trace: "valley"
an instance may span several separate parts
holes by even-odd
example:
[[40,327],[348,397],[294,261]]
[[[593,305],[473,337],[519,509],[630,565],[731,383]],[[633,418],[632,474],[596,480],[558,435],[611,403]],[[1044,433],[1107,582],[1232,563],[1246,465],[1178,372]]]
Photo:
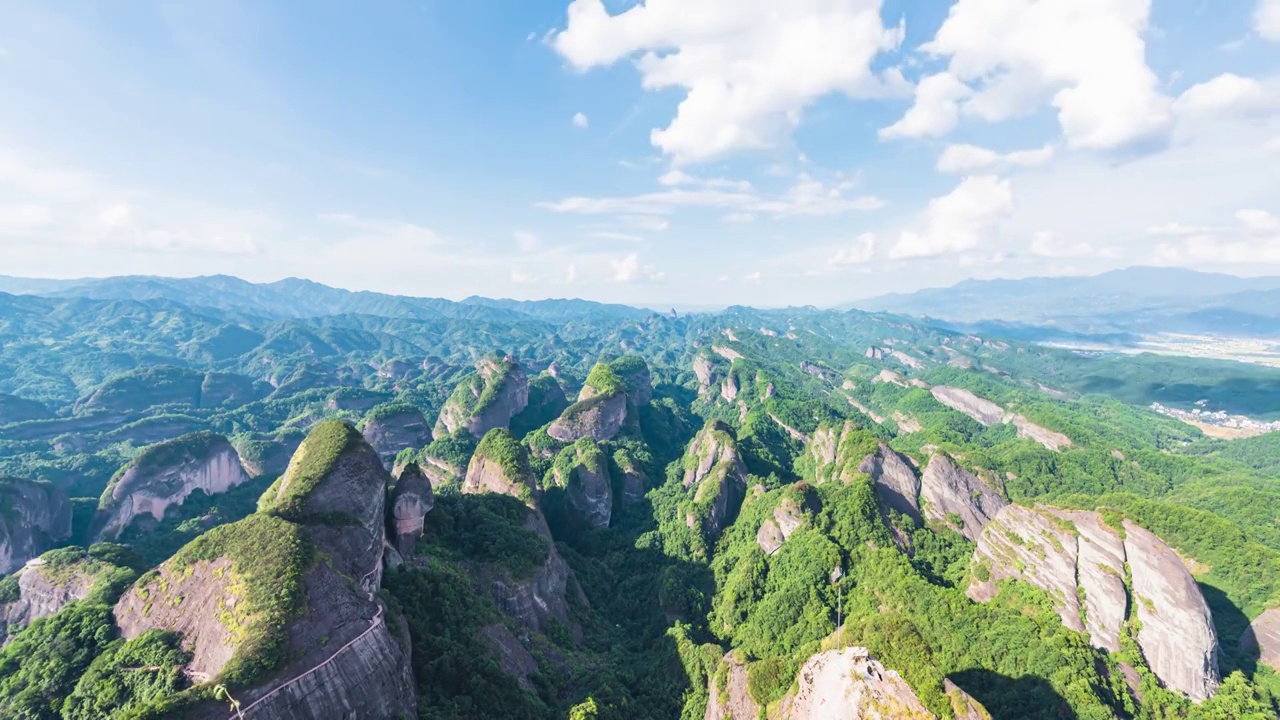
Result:
[[[262,286],[221,277],[132,279],[22,287],[42,294],[0,294],[0,634],[0,716],[32,718],[573,718],[819,718],[838,705],[847,717],[999,718],[1273,718],[1280,709],[1280,433],[1269,431],[1280,416],[1280,368],[1184,355],[1089,353],[879,311],[745,308],[686,315],[577,301],[433,300],[341,291],[295,281]],[[1226,440],[1216,429],[1250,430]]]

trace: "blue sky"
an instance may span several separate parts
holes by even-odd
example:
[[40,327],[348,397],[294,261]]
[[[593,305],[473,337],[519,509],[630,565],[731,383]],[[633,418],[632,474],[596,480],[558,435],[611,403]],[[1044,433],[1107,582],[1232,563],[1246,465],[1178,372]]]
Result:
[[979,278],[1095,272],[1134,264],[1168,264],[1249,274],[1280,274],[1280,0],[955,0],[650,0],[646,3],[591,0],[314,2],[209,1],[15,2],[0,4],[0,274],[53,277],[229,273],[260,282],[298,275],[341,287],[430,296],[577,297],[658,305],[833,305],[866,296]]

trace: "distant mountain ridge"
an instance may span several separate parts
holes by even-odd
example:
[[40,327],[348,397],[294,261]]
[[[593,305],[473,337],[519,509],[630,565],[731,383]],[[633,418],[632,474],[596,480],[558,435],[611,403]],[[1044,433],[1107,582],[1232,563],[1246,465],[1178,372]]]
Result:
[[1094,276],[1038,277],[1021,279],[967,280],[948,288],[932,288],[904,294],[891,294],[854,302],[844,307],[929,317],[954,323],[1000,323],[1027,326],[1050,326],[1060,331],[1096,334],[1176,332],[1250,336],[1280,336],[1280,277],[1246,278],[1179,268],[1131,267]]
[[525,318],[553,321],[581,318],[644,319],[654,312],[628,306],[573,299],[555,299],[532,301],[470,297],[459,302],[440,298],[413,297],[366,291],[350,291],[299,278],[288,278],[270,283],[253,283],[233,276],[213,275],[188,278],[173,278],[153,276],[126,276],[72,280],[54,280],[0,276],[0,292],[18,295],[35,295],[54,298],[82,298],[99,300],[174,301],[193,307],[206,307],[249,314],[271,319],[294,319],[352,314],[420,319],[469,319],[512,322]]

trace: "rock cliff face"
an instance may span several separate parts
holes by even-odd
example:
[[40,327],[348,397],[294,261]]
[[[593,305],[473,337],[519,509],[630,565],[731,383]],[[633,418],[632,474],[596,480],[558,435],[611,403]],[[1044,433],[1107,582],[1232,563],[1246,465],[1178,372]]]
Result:
[[1058,451],[1062,448],[1071,446],[1072,442],[1066,435],[1049,430],[1015,413],[1008,412],[995,403],[979,397],[966,389],[946,386],[938,386],[931,389],[933,396],[941,403],[972,418],[984,426],[989,426],[1002,423],[1015,425],[1017,437],[1027,438],[1039,443],[1049,450]]
[[425,515],[434,507],[434,495],[431,483],[416,463],[409,463],[396,476],[395,483],[388,500],[388,518],[394,546],[406,558],[412,556],[416,542],[423,534]]
[[161,521],[170,507],[179,506],[197,489],[208,495],[221,494],[247,481],[249,477],[242,466],[238,454],[226,438],[209,432],[198,432],[149,447],[121,471],[104,492],[94,524],[96,540],[113,540],[139,516],[145,515],[157,522]]
[[684,459],[684,487],[693,491],[693,509],[685,521],[695,525],[700,519],[707,535],[713,538],[718,537],[736,515],[746,492],[746,470],[740,458],[735,436],[725,424],[713,421],[703,428],[692,441]]
[[802,666],[798,678],[798,690],[784,698],[780,705],[778,716],[781,720],[929,720],[936,718],[921,702],[913,690],[897,672],[887,669],[864,648],[850,647],[840,651],[826,651],[813,656]]
[[588,525],[599,528],[608,527],[612,515],[613,497],[608,458],[591,438],[583,438],[570,447],[565,449],[557,459],[553,472],[558,484],[565,489],[565,494],[568,504]]
[[540,489],[530,467],[527,451],[507,430],[495,429],[488,432],[477,448],[469,464],[463,484],[463,492],[468,494],[493,493],[511,495],[533,507]]
[[1247,655],[1251,653],[1256,653],[1259,661],[1276,670],[1280,670],[1280,607],[1273,607],[1265,611],[1256,618],[1242,636],[1239,645],[1241,651]]
[[86,558],[84,560],[63,564],[57,568],[46,567],[41,560],[35,560],[17,572],[18,598],[10,602],[0,604],[0,642],[5,642],[7,638],[38,619],[53,615],[68,604],[86,598],[93,590],[101,572],[111,567]]
[[71,507],[65,491],[49,483],[0,476],[0,574],[8,574],[71,535]]
[[563,414],[548,427],[547,431],[550,436],[563,442],[574,442],[583,437],[589,437],[597,441],[607,441],[617,436],[628,419],[627,397],[623,394],[597,396],[576,402],[565,410]]
[[777,552],[790,536],[804,524],[805,517],[799,504],[793,499],[789,497],[784,497],[773,511],[770,517],[762,523],[757,533],[757,543],[768,556]]
[[901,456],[882,442],[875,453],[864,458],[858,469],[875,480],[877,496],[884,505],[908,517],[918,525],[921,521],[918,499],[921,492],[921,482],[913,468]]
[[376,408],[364,419],[363,436],[379,455],[385,466],[390,466],[399,452],[406,449],[423,447],[431,441],[431,436],[426,419],[417,408],[407,405],[393,405]]
[[568,602],[569,584],[572,572],[567,562],[561,557],[556,549],[545,520],[538,510],[531,508],[523,526],[527,530],[537,533],[546,539],[549,549],[548,556],[543,565],[528,579],[515,580],[503,574],[495,574],[489,580],[490,592],[498,607],[531,631],[544,632],[550,628],[553,621],[570,628],[575,634],[581,631],[571,621]]
[[434,437],[439,438],[450,436],[460,428],[464,428],[478,439],[494,428],[509,428],[511,419],[527,407],[529,400],[529,382],[523,369],[513,356],[502,358],[486,358],[477,363],[476,375],[460,383],[442,409],[434,430]]
[[997,512],[1008,504],[997,489],[990,486],[974,475],[958,467],[945,455],[933,455],[922,476],[920,497],[926,519],[946,524],[971,540],[977,541],[982,529]]
[[[1196,583],[1176,553],[1148,531],[1126,520],[1122,534],[1104,524],[1097,513],[1060,510],[1046,507],[1007,506],[984,529],[973,558],[974,578],[967,591],[972,600],[986,601],[995,595],[998,580],[1015,577],[1048,591],[1065,626],[1088,634],[1093,645],[1116,652],[1126,618],[1136,618],[1142,626],[1135,639],[1148,665],[1164,685],[1200,702],[1215,693],[1219,681],[1217,640],[1211,616]],[[1130,589],[1125,586],[1126,568],[1131,579]]]
[[[402,628],[390,628],[376,592],[380,583],[385,532],[384,499],[388,477],[376,453],[350,425],[330,420],[317,426],[301,445],[285,475],[261,497],[258,513],[202,535],[125,594],[114,609],[117,622],[127,639],[157,627],[179,632],[194,655],[188,671],[199,681],[218,682],[225,670],[242,667],[257,644],[244,642],[256,632],[271,632],[284,643],[278,672],[242,676],[231,690],[245,719],[321,720],[334,717],[372,719],[414,714],[416,707],[407,638]],[[296,609],[282,617],[255,606],[252,588],[268,585],[273,604],[292,604]],[[187,716],[201,719],[226,718],[226,704],[205,704],[192,709]],[[271,617],[284,626],[272,631]]]
[[747,684],[747,670],[745,665],[737,660],[730,651],[721,660],[721,669],[725,678],[723,693],[717,683],[715,675],[709,678],[709,697],[704,720],[736,720],[740,718],[756,719],[762,710],[750,695]]

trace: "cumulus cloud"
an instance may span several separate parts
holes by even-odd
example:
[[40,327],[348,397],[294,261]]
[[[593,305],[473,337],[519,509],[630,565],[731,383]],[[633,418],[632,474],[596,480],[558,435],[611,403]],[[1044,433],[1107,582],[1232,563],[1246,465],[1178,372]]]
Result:
[[1170,100],[1160,92],[1158,79],[1146,64],[1144,39],[1150,11],[1150,0],[1006,0],[958,0],[933,39],[920,47],[925,54],[948,59],[947,71],[925,77],[916,87],[916,102],[901,120],[883,131],[887,137],[936,137],[951,131],[959,116],[971,116],[987,121],[999,121],[1030,113],[1047,101],[1057,110],[1059,124],[1070,146],[1095,149],[1112,149],[1164,135],[1170,123]]
[[680,170],[672,170],[658,177],[659,184],[666,186],[696,186],[726,189],[742,192],[750,192],[753,187],[750,182],[743,180],[735,180],[724,178],[700,178],[692,176]]
[[1054,148],[1047,145],[1038,149],[1018,151],[1002,154],[986,148],[965,144],[949,145],[938,158],[937,170],[944,173],[959,174],[1041,166],[1050,162],[1054,156]]
[[1254,18],[1254,28],[1261,37],[1273,41],[1280,42],[1280,0],[1258,0],[1258,4]]
[[1095,248],[1092,244],[1084,242],[1070,242],[1057,233],[1043,231],[1034,234],[1029,247],[1030,253],[1034,256],[1048,258],[1077,258],[1100,257],[1113,257],[1117,254],[1114,248]]
[[864,264],[870,261],[874,256],[877,244],[877,239],[874,233],[863,233],[850,243],[838,248],[835,253],[826,261],[826,268],[834,270],[850,266]]
[[919,232],[904,231],[889,253],[891,259],[916,259],[966,251],[978,247],[997,226],[1013,212],[1014,206],[1012,189],[1010,183],[995,176],[968,176],[948,195],[931,200],[925,212],[923,230]]
[[1263,110],[1278,105],[1275,93],[1268,93],[1257,80],[1229,73],[1225,73],[1206,82],[1194,85],[1185,91],[1175,102],[1173,106],[1174,111],[1182,115],[1229,114],[1246,114]]
[[577,112],[572,118],[571,122],[574,128],[585,129],[589,127],[589,119],[583,112]]
[[656,270],[652,265],[642,265],[638,253],[631,253],[621,258],[610,261],[613,271],[613,281],[617,283],[659,282],[665,278],[665,274]]
[[1181,265],[1222,264],[1235,265],[1280,265],[1280,216],[1259,209],[1242,209],[1235,213],[1236,226],[1192,236],[1176,242],[1162,242],[1156,249],[1156,260],[1162,264]]
[[521,268],[513,268],[510,275],[510,279],[513,284],[528,284],[536,282],[538,278],[534,275]]
[[51,208],[43,205],[29,204],[25,205],[0,206],[0,236],[11,234],[21,234],[49,226],[54,224],[54,217]]
[[651,142],[679,164],[703,161],[739,150],[772,148],[796,126],[810,102],[834,92],[857,98],[875,97],[902,92],[907,86],[899,73],[890,71],[877,76],[870,66],[879,53],[898,48],[904,36],[904,27],[885,27],[880,15],[880,0],[794,0],[782,4],[773,0],[649,0],[611,16],[601,0],[575,0],[569,5],[567,27],[551,38],[552,47],[576,69],[586,71],[634,57],[645,90],[681,89],[686,93],[669,125],[651,132]]
[[1214,229],[1203,226],[1198,226],[1186,225],[1176,222],[1170,222],[1162,225],[1149,226],[1145,230],[1146,234],[1160,236],[1179,236],[1200,235],[1211,232]]
[[760,271],[756,271],[744,276],[744,280],[748,282],[755,283],[760,283],[762,280],[762,274]]

